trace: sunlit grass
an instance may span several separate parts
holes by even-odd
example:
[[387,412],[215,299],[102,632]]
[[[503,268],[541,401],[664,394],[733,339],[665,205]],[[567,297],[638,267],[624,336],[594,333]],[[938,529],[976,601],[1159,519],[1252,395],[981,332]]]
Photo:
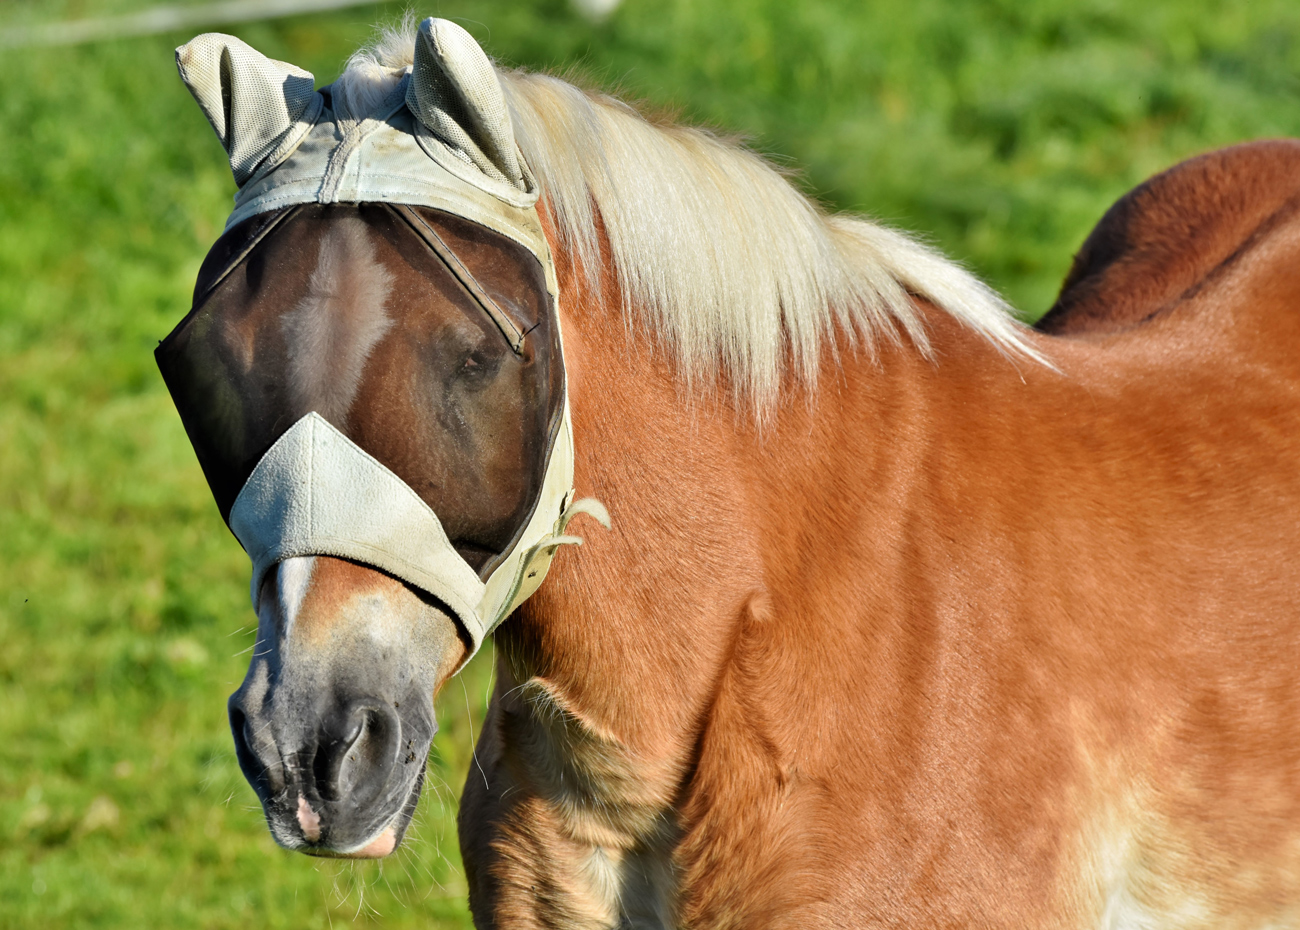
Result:
[[[224,700],[242,677],[252,639],[245,556],[222,525],[152,361],[152,347],[184,313],[196,268],[228,212],[233,186],[218,145],[172,69],[171,48],[189,36],[161,36],[66,49],[6,51],[0,59],[0,545],[0,927],[207,927],[468,926],[453,820],[489,678],[489,657],[480,658],[441,698],[435,756],[411,841],[396,858],[376,865],[312,860],[275,849],[233,757]],[[1046,309],[1078,243],[1113,198],[1148,175],[1194,152],[1253,137],[1300,134],[1300,8],[1293,3],[1125,2],[779,2],[775,0],[629,0],[606,24],[588,24],[560,0],[447,2],[420,10],[457,18],[505,62],[531,67],[569,68],[729,132],[745,132],[756,147],[805,172],[801,183],[837,208],[865,211],[921,233],[992,281],[1032,318]],[[384,6],[254,24],[235,31],[269,55],[302,64],[326,82],[376,18],[396,16],[400,6]],[[0,10],[0,23],[139,9],[139,0],[23,1]]]

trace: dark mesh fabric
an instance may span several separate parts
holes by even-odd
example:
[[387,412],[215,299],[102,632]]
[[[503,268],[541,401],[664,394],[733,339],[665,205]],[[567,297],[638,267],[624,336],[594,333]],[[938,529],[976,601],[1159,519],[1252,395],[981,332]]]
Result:
[[[527,335],[517,354],[484,308],[394,208],[379,204],[302,206],[253,218],[231,229],[216,243],[200,271],[193,310],[159,346],[156,358],[224,519],[260,456],[297,420],[314,409],[408,484],[434,509],[457,550],[485,577],[524,527],[541,488],[547,452],[561,422],[564,374],[557,330],[540,262],[522,246],[477,224],[427,208],[416,208],[491,299]],[[322,269],[323,240],[343,224],[356,231],[359,219],[368,245],[362,251],[383,269],[387,297],[378,308],[311,300],[334,283],[376,272],[358,266]],[[349,327],[383,334],[362,353],[348,345]],[[368,322],[313,318],[318,306],[336,306],[330,313],[381,316]],[[321,338],[302,338],[303,327],[320,329]]]

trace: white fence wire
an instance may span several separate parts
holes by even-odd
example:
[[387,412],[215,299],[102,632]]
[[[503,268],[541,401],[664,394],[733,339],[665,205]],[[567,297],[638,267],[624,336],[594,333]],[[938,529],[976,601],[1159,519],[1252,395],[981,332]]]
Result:
[[131,14],[13,27],[0,31],[0,48],[17,48],[35,46],[67,46],[108,39],[148,35],[194,28],[269,19],[301,14],[372,5],[381,0],[222,0],[203,4],[157,6]]

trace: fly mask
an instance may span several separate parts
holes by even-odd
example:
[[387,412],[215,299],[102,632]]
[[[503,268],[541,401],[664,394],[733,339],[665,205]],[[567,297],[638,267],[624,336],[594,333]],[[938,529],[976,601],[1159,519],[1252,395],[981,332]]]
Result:
[[157,360],[221,512],[253,562],[251,593],[259,618],[258,641],[245,681],[230,700],[230,719],[241,766],[260,796],[273,835],[283,845],[325,855],[383,856],[393,851],[411,820],[435,723],[431,699],[436,687],[541,583],[559,545],[581,542],[564,531],[578,511],[609,521],[598,502],[573,500],[573,455],[554,267],[535,206],[537,186],[516,144],[505,98],[491,62],[468,34],[450,22],[430,19],[420,25],[413,64],[380,102],[353,113],[355,95],[334,86],[315,91],[311,74],[262,56],[232,36],[202,35],[176,52],[182,77],[218,134],[240,187],[227,227],[201,267],[191,312],[157,348]]
[[[449,606],[475,651],[486,635],[541,584],[557,546],[579,540],[564,534],[569,519],[580,510],[608,520],[597,502],[572,500],[573,446],[565,386],[554,268],[536,211],[537,185],[516,146],[503,92],[490,62],[468,33],[448,21],[428,19],[420,27],[413,66],[372,113],[351,113],[342,95],[314,88],[310,73],[266,58],[233,37],[208,33],[177,50],[177,67],[229,154],[239,191],[226,230],[200,271],[192,311],[158,348],[156,357],[223,516],[251,558],[253,600],[269,570],[288,557],[330,554],[378,568]],[[518,369],[508,402],[476,412],[447,392],[446,379],[464,367],[501,366]],[[495,333],[492,358],[458,357],[455,331],[466,327]],[[404,343],[425,359],[423,368],[367,390]],[[332,283],[326,261],[349,255],[372,268],[369,281]],[[462,461],[512,430],[521,438],[492,463]],[[419,273],[399,301],[382,293],[402,265]],[[410,396],[418,422],[396,423],[395,394]],[[484,470],[508,480],[486,481]]]

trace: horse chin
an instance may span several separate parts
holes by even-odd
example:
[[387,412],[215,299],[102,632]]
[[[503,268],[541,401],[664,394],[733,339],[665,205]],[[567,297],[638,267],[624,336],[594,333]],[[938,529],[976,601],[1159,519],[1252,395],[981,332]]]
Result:
[[367,845],[353,852],[336,854],[331,857],[357,859],[374,859],[385,858],[395,850],[400,842],[393,827],[389,826]]

